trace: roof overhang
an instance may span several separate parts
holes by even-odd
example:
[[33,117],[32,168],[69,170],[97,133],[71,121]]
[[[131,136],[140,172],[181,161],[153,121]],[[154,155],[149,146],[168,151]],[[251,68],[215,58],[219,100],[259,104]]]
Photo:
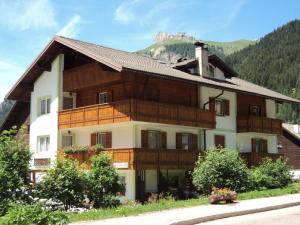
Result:
[[22,101],[29,101],[30,97],[30,93],[33,89],[34,83],[38,78],[44,71],[51,71],[51,64],[57,55],[64,53],[65,47],[67,47],[85,55],[116,70],[120,72],[122,70],[122,66],[120,64],[113,62],[106,58],[100,57],[85,49],[81,46],[72,44],[71,42],[56,35],[47,45],[26,70],[10,90],[5,97],[6,99]]

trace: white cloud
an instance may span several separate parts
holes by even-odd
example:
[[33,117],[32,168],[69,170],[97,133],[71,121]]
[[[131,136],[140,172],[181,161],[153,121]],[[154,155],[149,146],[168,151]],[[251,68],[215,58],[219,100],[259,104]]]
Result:
[[73,38],[74,37],[78,34],[79,30],[79,29],[78,25],[82,22],[81,17],[78,15],[74,15],[71,19],[57,34],[58,35],[69,37]]
[[55,16],[55,10],[53,5],[50,0],[22,0],[10,1],[0,0],[0,25],[19,30],[35,29],[53,27],[56,25]]
[[116,11],[115,9],[115,14],[114,16],[115,20],[116,20],[123,23],[128,23],[133,21],[137,18],[136,17],[134,10],[134,6],[135,8],[136,4],[140,2],[140,0],[128,0],[123,2],[117,7]]

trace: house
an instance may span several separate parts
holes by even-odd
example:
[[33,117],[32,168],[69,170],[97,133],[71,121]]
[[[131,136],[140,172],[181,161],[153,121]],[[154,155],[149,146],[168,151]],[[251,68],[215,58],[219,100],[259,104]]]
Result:
[[300,177],[300,125],[296,124],[283,123],[282,126],[283,130],[282,135],[280,135],[278,139],[278,143],[279,153],[283,154],[284,156],[287,160],[289,165],[291,165],[294,170],[295,174]]
[[[196,42],[196,59],[182,60],[175,64],[170,65],[136,53],[130,53],[56,35],[15,84],[6,97],[30,108],[29,112],[21,110],[18,115],[24,118],[30,114],[30,147],[33,154],[31,165],[33,179],[38,179],[56,157],[58,150],[70,146],[93,146],[100,143],[112,156],[114,164],[126,185],[125,197],[129,199],[144,199],[147,193],[158,192],[166,189],[176,191],[188,187],[187,171],[193,168],[200,152],[215,146],[220,146],[240,150],[250,166],[255,165],[264,157],[268,156],[275,159],[279,157],[277,146],[278,135],[282,134],[282,121],[276,118],[277,105],[287,101],[299,105],[300,101],[240,79],[236,73],[215,55],[209,55],[203,43]],[[6,123],[12,124],[16,118],[8,117]]]

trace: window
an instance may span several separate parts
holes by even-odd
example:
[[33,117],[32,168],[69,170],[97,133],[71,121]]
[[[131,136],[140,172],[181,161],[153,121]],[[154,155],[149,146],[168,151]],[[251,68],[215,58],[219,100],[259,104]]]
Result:
[[250,107],[250,113],[251,115],[260,116],[261,114],[261,107],[260,106],[252,105]]
[[225,136],[223,135],[215,135],[214,137],[215,141],[214,139],[215,143],[215,146],[218,147],[224,148],[225,146]]
[[37,137],[37,152],[41,153],[44,152],[48,152],[50,148],[50,136],[41,136]]
[[209,74],[208,73],[209,77],[214,78],[214,75],[215,71],[213,70],[215,70],[213,66],[209,65],[209,72],[208,70]]
[[252,138],[252,152],[255,153],[266,153],[268,152],[267,145],[267,140],[258,138],[254,138],[253,140]]
[[103,104],[108,103],[108,93],[106,92],[102,92],[98,94],[98,102],[99,104]]
[[73,146],[73,136],[71,135],[63,135],[62,138],[62,147],[66,147]]
[[46,98],[44,99],[40,99],[39,102],[39,115],[43,115],[48,114],[50,113],[51,101],[51,99],[50,98]]
[[225,110],[224,112],[225,107],[224,105],[224,101],[220,99],[216,99],[215,102],[215,106],[216,114],[220,116],[224,116],[225,114]]
[[63,109],[72,109],[74,106],[74,99],[71,95],[71,97],[68,97],[64,96],[63,99]]
[[192,136],[192,134],[187,134],[183,133],[182,136],[182,148],[188,150],[188,149],[192,149],[193,145]]
[[106,146],[107,148],[106,137],[106,133],[97,133],[96,143],[101,145],[101,146],[105,148]]
[[161,148],[161,138],[160,138],[161,136],[159,131],[149,131],[148,134],[148,147],[151,149]]

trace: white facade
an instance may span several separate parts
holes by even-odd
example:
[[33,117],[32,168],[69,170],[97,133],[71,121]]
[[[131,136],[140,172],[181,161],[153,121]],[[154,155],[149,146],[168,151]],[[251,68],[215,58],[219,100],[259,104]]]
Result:
[[[59,106],[61,99],[62,74],[64,62],[63,61],[63,55],[59,55],[52,63],[51,72],[44,71],[34,84],[34,89],[31,95],[31,102],[30,125],[30,149],[33,154],[33,158],[46,158],[55,159],[56,154],[58,146],[58,114]],[[37,142],[39,136],[50,136],[50,144],[48,152],[38,152],[37,147],[38,143]],[[39,115],[40,99],[49,97],[51,100],[50,109],[50,113],[43,115]]]

